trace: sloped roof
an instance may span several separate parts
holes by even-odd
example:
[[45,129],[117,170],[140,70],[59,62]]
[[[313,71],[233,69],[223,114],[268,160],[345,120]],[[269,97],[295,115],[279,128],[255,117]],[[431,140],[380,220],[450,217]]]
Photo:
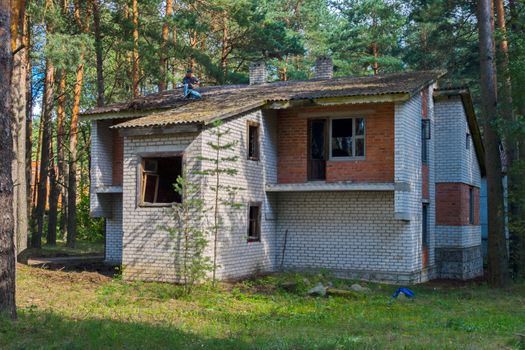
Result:
[[279,101],[307,100],[346,97],[387,95],[394,94],[415,94],[424,86],[437,80],[443,75],[444,71],[421,71],[415,72],[394,73],[362,77],[345,77],[321,80],[294,81],[278,82],[255,85],[235,85],[208,87],[199,89],[203,96],[202,100],[195,100],[183,98],[181,90],[173,90],[136,99],[128,103],[122,103],[93,109],[83,114],[85,118],[94,118],[108,114],[115,114],[116,119],[119,113],[140,111],[144,112],[153,111],[149,115],[130,120],[113,127],[118,128],[143,127],[170,125],[184,123],[207,123],[215,119],[229,117],[253,109],[261,107],[267,103]]

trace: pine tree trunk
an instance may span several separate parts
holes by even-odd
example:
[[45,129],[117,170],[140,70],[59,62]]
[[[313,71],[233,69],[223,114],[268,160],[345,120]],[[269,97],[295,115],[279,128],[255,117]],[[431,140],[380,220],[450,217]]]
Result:
[[491,0],[478,0],[478,18],[480,49],[480,66],[481,80],[482,114],[484,122],[484,138],[486,154],[486,164],[488,195],[488,262],[489,284],[493,287],[502,287],[506,285],[509,279],[507,246],[505,232],[501,159],[499,149],[501,142],[495,123],[497,119],[497,86],[495,62],[494,23]]
[[222,43],[221,62],[221,66],[223,73],[223,80],[225,81],[227,77],[228,69],[228,63],[229,47],[228,49],[229,41],[229,33],[227,13],[225,10],[223,13],[223,30]]
[[[74,95],[72,112],[70,130],[70,157],[68,183],[68,206],[67,210],[68,214],[67,221],[68,221],[67,230],[68,234],[67,239],[67,247],[74,248],[76,244],[76,209],[77,187],[77,162],[78,126],[78,117],[80,105],[80,100],[83,81],[84,67],[83,63],[78,65],[76,75],[76,83],[74,89]],[[83,62],[83,52],[80,61]]]
[[132,67],[132,94],[133,98],[139,97],[139,54],[138,43],[139,39],[138,24],[138,15],[139,17],[138,9],[138,5],[137,0],[132,0],[132,11],[133,33],[133,44]]
[[[32,184],[32,191],[33,189],[32,198],[33,216],[32,221],[35,226],[36,224],[36,212],[37,198],[38,184],[40,176],[39,169],[38,165],[40,164],[40,158],[42,142],[43,126],[43,119],[41,116],[39,120],[39,125],[37,139],[37,147],[35,155],[36,156],[35,163],[35,173],[34,180]],[[36,228],[33,228],[33,232],[36,231]]]
[[27,246],[28,217],[27,200],[26,175],[26,89],[27,61],[28,57],[26,44],[24,38],[25,22],[25,1],[16,2],[12,1],[11,26],[11,49],[18,52],[13,56],[13,67],[11,91],[11,95],[12,111],[14,120],[13,129],[15,159],[13,163],[14,198],[15,232],[17,253],[23,251]]
[[[26,160],[25,164],[26,180],[26,203],[28,222],[28,230],[33,227],[31,220],[31,215],[33,211],[33,204],[31,192],[32,192],[32,185],[33,181],[32,176],[32,125],[32,101],[33,97],[31,80],[32,74],[30,55],[30,20],[26,11],[24,22],[24,41],[27,66],[25,80],[26,92],[26,104],[25,108],[26,122]],[[26,235],[26,247],[30,246],[30,237],[29,232]]]
[[93,15],[93,19],[95,39],[96,64],[97,82],[97,106],[104,106],[105,102],[104,90],[105,90],[104,84],[103,67],[103,56],[102,37],[100,25],[100,7],[99,0],[92,0]]
[[167,70],[168,51],[167,48],[169,37],[169,29],[168,20],[172,17],[173,11],[173,5],[172,0],[166,0],[166,13],[164,21],[162,28],[162,42],[160,52],[160,77],[158,86],[158,90],[162,91],[166,90],[167,86],[166,78]]
[[[513,110],[512,85],[510,71],[508,37],[507,33],[505,9],[503,0],[496,0],[495,5],[497,16],[497,26],[501,36],[499,44],[500,60],[499,70],[502,74],[503,79],[502,90],[502,97],[503,103],[500,110],[502,115],[510,126],[516,122]],[[514,271],[519,276],[525,266],[525,252],[520,251],[520,243],[525,237],[521,237],[519,233],[512,229],[514,225],[512,225],[513,221],[522,219],[524,214],[516,200],[509,200],[509,220],[511,224],[509,228],[512,243],[511,250],[516,252],[511,259]],[[517,174],[513,166],[516,164],[520,150],[519,140],[509,133],[506,136],[506,148],[509,172],[508,181],[508,189],[511,194],[510,198],[512,198],[512,193],[518,190],[523,183],[522,174]]]
[[48,184],[50,145],[52,129],[52,125],[51,116],[53,107],[54,93],[54,66],[49,60],[46,64],[46,71],[44,87],[44,91],[42,105],[42,134],[39,177],[38,182],[38,186],[36,210],[36,232],[33,232],[31,244],[33,248],[41,248],[41,243],[44,227],[44,219],[48,196]]
[[12,126],[13,122],[10,97],[11,93],[12,55],[10,33],[10,17],[11,9],[9,0],[0,0],[0,273],[0,314],[6,314],[12,318],[16,318],[15,291],[15,239],[13,205],[13,190],[12,171],[13,149]]
[[49,182],[50,189],[49,192],[49,211],[48,218],[47,245],[56,246],[57,232],[56,227],[57,229],[58,204],[59,188],[57,181],[57,176],[55,163],[54,159],[53,144],[51,137],[50,151]]
[[[63,214],[65,211],[66,203],[64,199],[66,191],[65,180],[67,176],[66,153],[65,155],[66,149],[65,147],[66,141],[65,120],[66,116],[66,90],[67,74],[65,69],[62,69],[60,74],[59,87],[59,95],[57,99],[57,142],[56,146],[57,152],[57,178],[59,193],[60,198],[61,196],[61,209]],[[66,237],[65,232],[65,227],[64,214],[61,218],[60,228],[63,234],[63,237]],[[57,197],[57,203],[58,201],[58,195]]]

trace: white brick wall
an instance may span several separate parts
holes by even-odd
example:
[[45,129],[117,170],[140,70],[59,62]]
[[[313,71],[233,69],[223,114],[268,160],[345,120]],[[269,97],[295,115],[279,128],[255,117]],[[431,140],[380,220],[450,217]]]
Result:
[[[467,139],[466,135],[470,133],[461,97],[457,96],[444,100],[440,100],[435,103],[436,167],[436,183],[462,183],[477,187],[481,187],[481,179],[480,170],[471,136],[467,147]],[[444,225],[436,225],[436,248],[440,250],[439,272],[442,277],[451,277],[464,279],[476,277],[483,273],[481,249],[481,226],[477,225],[452,226]]]
[[[122,244],[123,248],[122,259],[124,267],[124,277],[130,279],[157,280],[175,280],[175,256],[174,244],[168,232],[161,227],[174,226],[175,222],[172,209],[168,207],[140,207],[138,201],[138,179],[139,165],[143,156],[154,156],[160,153],[185,151],[189,154],[200,154],[201,140],[196,134],[180,134],[176,135],[137,137],[125,137],[124,142],[123,212],[123,233]],[[193,159],[187,159],[190,168],[195,165]]]
[[[265,193],[264,184],[275,183],[277,179],[277,115],[271,112],[256,111],[225,121],[223,128],[230,128],[230,133],[222,142],[239,141],[239,147],[223,156],[238,155],[240,160],[234,164],[239,173],[233,178],[224,175],[223,184],[242,187],[235,200],[245,205],[240,209],[221,208],[222,228],[219,238],[218,278],[237,278],[257,272],[274,270],[280,267],[284,233],[288,229],[288,240],[283,268],[328,268],[340,271],[371,271],[386,275],[411,276],[410,281],[420,281],[429,277],[422,271],[422,223],[421,96],[417,95],[409,101],[395,105],[395,182],[409,185],[411,191],[397,190],[393,192],[365,192]],[[185,151],[185,165],[191,169],[209,168],[210,164],[196,160],[197,156],[214,157],[214,152],[207,143],[212,137],[207,126],[201,133],[138,137],[126,137],[124,143],[123,216],[119,219],[118,202],[113,202],[113,217],[108,222],[108,258],[118,260],[119,238],[122,245],[122,261],[125,267],[125,277],[152,280],[175,280],[175,247],[167,232],[159,228],[164,225],[174,225],[171,208],[139,207],[137,201],[138,166],[142,155]],[[434,159],[435,148],[441,154],[438,115],[434,116],[432,98],[429,98],[429,112],[433,133],[429,143],[429,190],[430,194],[429,227],[429,267],[433,268],[435,261],[434,247],[452,239],[440,231],[435,231],[435,181],[440,178],[441,165],[439,157]],[[263,207],[261,242],[247,242],[247,206],[248,202],[261,202]],[[257,161],[247,160],[247,120],[261,123],[261,159]],[[103,157],[92,164],[99,169],[94,174],[94,184],[105,183],[104,174],[111,173],[103,170],[105,162]],[[200,181],[204,190],[202,194],[207,203],[213,203],[213,194],[206,180],[200,177],[193,177],[194,181]],[[463,245],[473,243],[475,234],[463,231],[459,236]],[[479,167],[471,172],[461,171],[462,176],[469,175],[475,182]],[[100,128],[95,128],[95,139],[99,140]],[[124,223],[119,237],[119,220]],[[102,144],[94,141],[95,150]],[[208,223],[213,222],[210,211]],[[429,87],[431,97],[433,87]]]
[[[421,152],[421,120],[422,116],[421,97],[419,94],[404,103],[397,103],[395,107],[395,182],[408,183],[410,186],[410,191],[395,191],[395,211],[398,216],[401,213],[410,220],[403,226],[403,239],[407,252],[406,254],[409,260],[408,264],[413,271],[420,270],[422,266],[422,175],[421,171],[422,167]],[[432,230],[429,232],[430,242],[432,242]],[[432,164],[432,159],[429,159],[429,164]],[[429,251],[433,251],[431,245]]]
[[123,234],[122,229],[122,194],[112,194],[112,216],[106,219],[106,255],[105,259],[107,263],[118,265],[122,263],[122,238]]
[[288,230],[288,234],[284,262],[284,268],[316,268],[381,271],[386,272],[414,272],[414,267],[411,244],[407,241],[407,227],[411,224],[394,218],[394,196],[392,192],[307,192],[305,193],[279,193],[278,198],[278,237],[277,264],[281,265],[285,231]]
[[[243,204],[242,208],[236,209],[221,207],[220,214],[223,228],[219,238],[218,249],[218,276],[224,279],[237,278],[259,272],[273,270],[275,243],[274,245],[276,207],[275,196],[267,195],[264,189],[264,184],[276,182],[277,174],[277,115],[271,112],[255,111],[236,118],[227,120],[221,128],[225,130],[230,129],[229,134],[225,135],[221,143],[239,141],[238,147],[232,151],[226,152],[224,156],[238,156],[238,162],[223,165],[236,168],[238,172],[234,177],[223,175],[221,181],[223,185],[240,187],[244,189],[238,192],[235,201]],[[247,242],[248,214],[248,206],[249,202],[262,202],[261,242]],[[248,121],[258,122],[261,126],[260,131],[261,149],[259,161],[247,160],[247,125]],[[214,150],[203,141],[203,157],[215,158]],[[204,197],[207,202],[213,202],[214,194],[209,186],[205,186]],[[202,134],[203,140],[208,140],[213,138],[208,127]],[[203,168],[211,167],[211,163],[204,162]],[[213,223],[212,212],[208,220]]]
[[93,121],[91,129],[91,173],[90,196],[90,212],[93,217],[106,217],[111,216],[112,204],[110,196],[104,195],[100,196],[96,194],[95,189],[102,186],[110,186],[112,182],[112,133],[109,128],[111,121]]
[[462,102],[460,97],[455,97],[448,100],[436,102],[435,107],[436,122],[435,131],[437,141],[436,156],[436,183],[452,182],[463,183],[479,187],[481,179],[479,165],[476,156],[472,138],[470,138],[470,149],[466,148],[466,133],[470,134]]
[[455,248],[460,247],[466,247],[477,246],[481,245],[481,241],[480,226],[468,225],[470,226],[458,226],[436,225],[436,245],[439,247],[451,247]]

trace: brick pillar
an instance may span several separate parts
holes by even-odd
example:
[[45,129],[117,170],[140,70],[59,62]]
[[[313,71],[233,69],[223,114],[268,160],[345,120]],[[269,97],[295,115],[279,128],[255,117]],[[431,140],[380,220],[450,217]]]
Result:
[[266,83],[267,81],[267,71],[265,62],[261,61],[257,61],[250,64],[249,69],[249,81],[250,85]]
[[322,56],[317,58],[315,68],[315,73],[314,78],[317,79],[331,79],[333,76],[333,63],[331,57]]

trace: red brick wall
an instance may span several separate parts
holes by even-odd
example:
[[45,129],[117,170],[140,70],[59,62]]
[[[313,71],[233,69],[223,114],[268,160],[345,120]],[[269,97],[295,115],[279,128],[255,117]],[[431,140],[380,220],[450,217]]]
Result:
[[[436,224],[441,225],[459,226],[464,225],[469,225],[469,190],[471,186],[461,183],[436,183]],[[474,224],[479,226],[480,218],[480,195],[479,188],[473,186],[474,204]]]
[[428,89],[426,88],[421,91],[422,101],[422,117],[423,119],[427,119],[428,117],[428,107],[429,103],[428,98]]
[[363,110],[366,124],[365,154],[366,160],[344,161],[327,161],[326,172],[326,182],[344,181],[369,182],[392,182],[394,178],[394,105],[390,103],[353,106],[321,107],[285,110],[279,112],[278,179],[279,183],[299,183],[307,181],[307,159],[308,117],[299,115],[300,113],[315,112],[334,112],[349,111],[353,112]]
[[422,195],[424,199],[430,199],[429,192],[429,166],[425,164],[423,164],[422,167]]

